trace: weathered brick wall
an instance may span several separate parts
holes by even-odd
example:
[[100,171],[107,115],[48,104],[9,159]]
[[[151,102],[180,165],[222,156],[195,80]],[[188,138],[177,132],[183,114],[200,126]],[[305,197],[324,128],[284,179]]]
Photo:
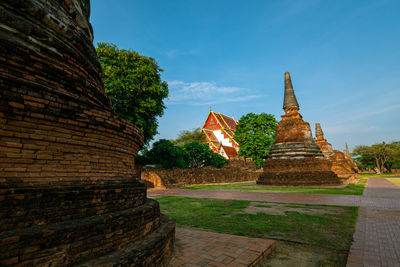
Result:
[[[164,188],[174,188],[197,184],[227,183],[233,182],[256,181],[260,173],[255,171],[256,168],[252,169],[227,166],[220,168],[210,167],[191,169],[168,169],[149,167],[144,167],[142,170],[142,179],[147,183],[149,187]],[[232,164],[235,165],[240,165],[239,161]]]
[[[60,19],[65,17],[62,12],[51,13],[58,4],[51,5],[53,1],[4,1],[2,8],[2,18],[5,24],[16,31],[6,30],[7,40],[2,39],[0,61],[1,85],[0,98],[0,154],[1,162],[0,166],[1,178],[9,182],[38,182],[84,180],[94,180],[124,174],[131,174],[134,163],[134,157],[143,144],[142,135],[137,127],[121,119],[113,113],[101,83],[100,74],[101,72],[92,43],[86,44],[89,37],[68,24]],[[70,34],[69,43],[53,41],[60,39],[59,34]],[[13,12],[12,7],[25,11],[27,17],[23,19]],[[46,13],[41,14],[32,7],[39,2],[42,4]],[[25,45],[27,35],[35,41]],[[31,20],[38,21],[37,25],[32,25]],[[57,21],[49,21],[50,17]]]
[[140,266],[151,266],[165,264],[171,259],[174,239],[174,223],[161,215],[157,201],[146,199],[146,188],[135,173],[135,156],[143,144],[143,136],[136,126],[118,117],[112,110],[110,101],[104,91],[101,79],[101,69],[92,42],[93,34],[89,21],[90,5],[89,0],[5,0],[0,2],[0,56],[0,265],[38,266],[45,265],[77,265],[85,262],[89,265],[131,263]]
[[290,159],[289,160],[283,159],[268,159],[263,165],[264,171],[261,173],[257,183],[266,185],[291,186],[323,185],[337,185],[343,182],[335,173],[331,171],[331,162],[324,159],[307,158],[298,160]]

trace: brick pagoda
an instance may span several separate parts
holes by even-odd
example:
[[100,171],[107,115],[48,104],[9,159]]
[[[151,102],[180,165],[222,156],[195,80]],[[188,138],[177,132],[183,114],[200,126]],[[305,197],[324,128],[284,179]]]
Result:
[[143,145],[143,136],[139,128],[116,115],[112,110],[110,101],[105,93],[101,79],[101,68],[92,42],[93,34],[89,20],[90,0],[2,0],[0,4],[0,33],[2,37],[0,45],[0,266],[70,266],[74,265],[95,266],[154,266],[165,265],[169,262],[173,250],[175,226],[171,220],[161,214],[158,202],[147,198],[145,185],[133,174],[136,154]]
[[332,145],[324,138],[324,134],[321,127],[320,123],[316,123],[316,143],[320,148],[325,158],[332,162],[332,171],[336,173],[340,178],[346,178],[355,177],[356,173],[350,161],[346,159],[344,153],[337,150],[333,150]]
[[283,108],[286,114],[281,116],[281,120],[278,124],[276,130],[276,135],[274,144],[270,151],[268,158],[263,165],[263,173],[261,173],[257,183],[267,185],[291,185],[295,186],[306,185],[331,185],[340,184],[341,182],[337,175],[331,169],[331,162],[324,157],[318,145],[314,141],[309,123],[304,121],[299,111],[299,105],[295,96],[289,72],[285,72],[285,84],[284,103]]

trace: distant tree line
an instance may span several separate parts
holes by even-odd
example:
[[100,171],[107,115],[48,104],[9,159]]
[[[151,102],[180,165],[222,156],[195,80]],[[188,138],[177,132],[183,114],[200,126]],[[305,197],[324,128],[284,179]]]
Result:
[[359,164],[361,168],[366,169],[370,169],[375,170],[375,172],[379,174],[387,172],[392,172],[392,169],[400,169],[400,141],[395,141],[390,143],[385,143],[385,142],[374,144],[370,146],[362,145],[356,146],[352,154],[355,158],[355,159]]

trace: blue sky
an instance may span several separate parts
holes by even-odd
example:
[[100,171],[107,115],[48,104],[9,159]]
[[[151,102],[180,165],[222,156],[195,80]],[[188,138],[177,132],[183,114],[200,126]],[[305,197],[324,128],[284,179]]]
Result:
[[326,139],[337,149],[343,150],[346,140],[352,150],[355,145],[400,140],[400,0],[323,1],[315,0],[290,1],[286,0],[268,1],[264,0],[242,1],[236,0],[210,1],[178,0],[174,1],[122,0],[112,1],[96,0],[91,2],[91,20],[94,30],[95,42],[112,42],[120,48],[136,50],[141,54],[155,58],[163,69],[162,78],[169,83],[170,96],[166,102],[167,108],[163,117],[159,118],[159,134],[155,138],[175,139],[180,131],[202,126],[211,106],[213,110],[238,119],[246,113],[271,113],[279,120],[283,113],[284,72],[289,70],[303,118],[309,122],[314,133],[316,121],[321,123]]

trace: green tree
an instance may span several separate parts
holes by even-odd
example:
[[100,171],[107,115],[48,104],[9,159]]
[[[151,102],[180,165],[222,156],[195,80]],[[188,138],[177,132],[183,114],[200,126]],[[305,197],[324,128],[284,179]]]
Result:
[[143,149],[140,154],[136,158],[136,163],[141,165],[154,164],[166,168],[171,168],[175,167],[182,168],[198,168],[208,166],[222,167],[227,161],[224,157],[212,151],[207,144],[201,144],[196,141],[189,143],[182,147],[174,145],[170,140],[162,139],[153,144],[151,150]]
[[400,165],[400,142],[394,142],[388,143],[382,142],[368,146],[362,145],[358,146],[354,149],[352,155],[357,156],[356,160],[362,164],[366,168],[373,168],[379,174],[386,172],[391,172],[392,168]]
[[206,143],[206,139],[204,133],[200,132],[200,128],[196,128],[192,130],[185,130],[180,132],[177,139],[173,140],[171,140],[172,143],[179,146],[183,146],[194,141],[196,141],[200,143]]
[[239,144],[239,155],[248,158],[252,158],[257,168],[261,168],[263,162],[267,157],[270,150],[274,142],[275,134],[275,129],[277,125],[277,122],[274,116],[270,114],[263,113],[259,114],[249,113],[240,118],[237,124],[234,138]]
[[165,108],[164,100],[168,95],[168,86],[166,82],[161,80],[160,74],[163,70],[158,65],[154,58],[139,55],[137,52],[123,49],[118,49],[116,45],[105,43],[98,43],[96,50],[103,70],[103,80],[106,92],[112,101],[113,109],[122,117],[133,123],[141,129],[144,135],[144,139],[146,144],[156,135],[158,126],[157,117],[162,116]]
[[227,161],[224,157],[218,154],[213,152],[210,148],[208,144],[202,144],[196,141],[194,141],[184,145],[183,149],[185,150],[186,154],[186,163],[189,168],[196,168],[208,166],[222,167]]
[[142,156],[147,160],[146,164],[152,164],[159,165],[164,168],[174,168],[172,167],[186,168],[187,166],[186,160],[187,156],[184,149],[173,144],[168,140],[164,139],[160,139],[160,140],[154,143],[151,150],[150,150]]

